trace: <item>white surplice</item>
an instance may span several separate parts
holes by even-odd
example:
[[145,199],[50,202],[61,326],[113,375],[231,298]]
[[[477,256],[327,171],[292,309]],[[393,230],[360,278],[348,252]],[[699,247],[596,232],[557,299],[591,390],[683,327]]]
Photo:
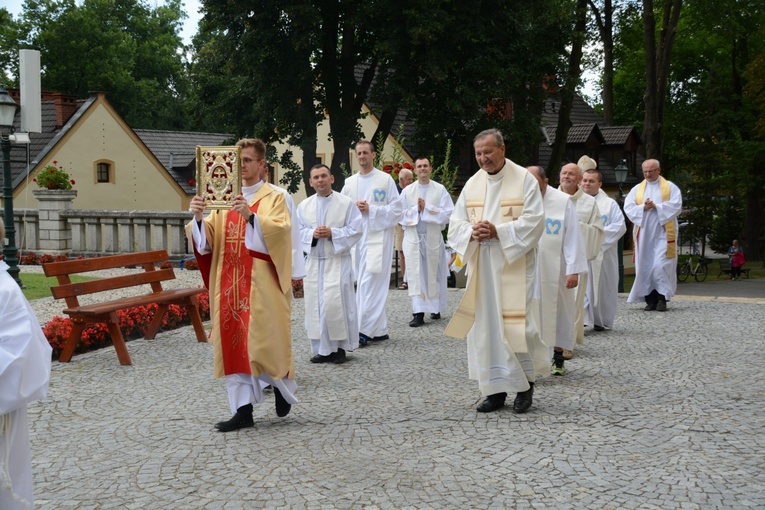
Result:
[[[600,252],[604,237],[604,222],[601,216],[595,199],[580,188],[571,198],[575,206],[584,242],[588,264],[597,257]],[[584,342],[584,323],[585,319],[584,304],[589,277],[589,268],[587,273],[580,275],[579,283],[577,287],[576,305],[577,315],[575,326],[575,341],[580,344]]]
[[[536,248],[543,230],[544,214],[542,198],[537,179],[527,172],[523,180],[523,213],[518,219],[500,224],[502,214],[500,206],[503,177],[509,165],[519,167],[507,159],[504,168],[496,174],[487,176],[486,193],[482,217],[496,226],[498,238],[478,244],[479,269],[476,273],[468,263],[468,280],[476,278],[478,283],[475,322],[467,334],[467,353],[470,379],[477,380],[482,394],[486,396],[498,393],[518,393],[529,389],[529,382],[535,382],[537,375],[549,374],[549,351],[540,338],[533,296],[535,280]],[[526,301],[525,338],[528,353],[513,353],[504,335],[502,292],[524,292]],[[471,244],[472,224],[470,220],[464,192],[458,199],[451,217],[448,236],[449,243],[463,260]],[[525,258],[526,286],[522,289],[503,289],[501,283],[504,266],[521,258]]]
[[657,207],[644,212],[643,205],[636,205],[636,193],[638,185],[631,189],[624,203],[624,212],[633,224],[640,228],[638,238],[634,240],[635,268],[635,280],[627,302],[640,302],[655,289],[668,300],[675,295],[677,284],[676,270],[677,266],[677,257],[670,258],[666,257],[667,239],[665,224],[673,222],[675,226],[675,232],[678,232],[677,218],[682,210],[682,196],[678,187],[668,180],[670,195],[668,202],[663,202],[658,178],[655,182],[647,182],[643,200],[650,198]]
[[[403,251],[407,261],[407,271],[408,293],[412,300],[413,313],[446,313],[447,278],[449,274],[448,263],[442,232],[448,223],[454,207],[451,197],[443,185],[431,180],[427,185],[415,183],[404,189],[400,198],[404,215],[400,223],[404,229]],[[418,198],[423,198],[426,204],[422,212],[419,211]]]
[[34,507],[33,487],[26,404],[45,398],[50,377],[52,348],[43,333],[38,320],[15,280],[8,273],[8,265],[0,260],[0,509],[6,510],[29,509]]
[[[298,206],[297,217],[301,236],[302,250],[308,254],[304,284],[305,325],[313,353],[326,356],[341,350],[351,351],[358,347],[358,318],[354,288],[351,248],[361,239],[363,218],[352,199],[333,191],[328,197],[313,195],[305,200]],[[317,225],[331,228],[331,238],[314,239],[313,235]]]
[[568,289],[565,285],[566,275],[585,274],[588,268],[584,243],[575,207],[568,194],[548,186],[543,199],[545,208],[545,229],[539,243],[537,272],[538,276],[541,329],[542,341],[551,349],[555,347],[572,350],[574,346],[574,330],[576,315],[575,307],[577,288]]
[[272,188],[285,195],[286,201],[289,209],[292,222],[292,270],[291,279],[296,280],[304,278],[306,274],[305,259],[305,255],[302,249],[300,238],[300,231],[296,219],[296,207],[293,199],[287,190],[278,186],[268,183]]
[[353,247],[352,252],[357,289],[357,307],[359,318],[359,333],[371,338],[388,335],[388,327],[385,306],[389,289],[394,243],[394,227],[400,221],[402,212],[398,191],[395,183],[389,175],[377,169],[373,169],[370,173],[363,175],[357,173],[347,179],[341,193],[349,197],[355,202],[366,201],[369,207],[368,213],[362,213],[363,235],[360,241]]
[[588,281],[585,299],[585,320],[588,325],[594,325],[612,328],[614,322],[617,305],[618,291],[618,242],[626,232],[626,226],[624,218],[618,204],[601,189],[595,199],[604,222],[604,231],[605,235],[600,253],[595,260],[591,262],[592,277]]

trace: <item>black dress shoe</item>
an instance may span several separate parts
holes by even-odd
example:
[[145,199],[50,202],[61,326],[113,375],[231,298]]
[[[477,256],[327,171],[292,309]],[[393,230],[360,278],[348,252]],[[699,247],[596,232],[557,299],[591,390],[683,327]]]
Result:
[[328,355],[322,355],[318,354],[310,358],[311,363],[324,363],[329,362],[334,360],[335,353],[332,353]]
[[291,409],[291,405],[285,400],[278,388],[274,387],[275,399],[275,404],[276,412],[278,417],[284,417],[288,415]]
[[254,426],[253,416],[252,418],[253,407],[250,403],[239,408],[232,418],[227,421],[223,421],[215,424],[215,428],[222,432],[226,432]]
[[409,326],[412,327],[417,327],[421,326],[425,324],[424,319],[424,313],[416,313],[414,314],[413,315],[413,319],[410,321]]
[[379,336],[372,338],[372,341],[382,341],[390,339],[388,334],[384,334],[386,335]]
[[344,349],[340,348],[338,350],[333,356],[332,362],[336,364],[341,364],[347,361],[346,352]]
[[596,325],[594,327],[594,331],[596,331],[601,332],[605,330],[604,326]]
[[517,393],[517,395],[513,405],[513,411],[518,414],[526,413],[530,408],[532,404],[532,400],[534,385],[534,383],[530,383],[530,389],[526,391]]
[[646,311],[653,311],[657,309],[657,304],[655,303],[649,303],[651,304],[647,304],[644,309]]
[[476,412],[486,413],[496,411],[504,406],[507,394],[503,392],[504,393],[499,393],[490,395],[482,402],[476,407]]
[[431,319],[436,320],[437,320],[441,318],[441,314],[439,313],[431,313],[430,316]]
[[368,336],[360,333],[359,336],[359,345],[361,348],[366,347],[369,345],[369,341],[371,340]]
[[667,311],[667,305],[665,300],[659,300],[657,304],[656,305],[656,311],[664,312]]

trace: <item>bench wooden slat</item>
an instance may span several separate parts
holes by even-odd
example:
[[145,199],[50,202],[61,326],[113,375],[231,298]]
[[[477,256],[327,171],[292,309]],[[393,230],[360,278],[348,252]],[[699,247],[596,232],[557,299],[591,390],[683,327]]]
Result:
[[155,250],[157,251],[144,252],[110,256],[47,263],[42,265],[46,276],[68,275],[105,269],[109,269],[141,265],[150,263],[152,264],[167,261],[169,257],[166,250]]
[[163,281],[166,281],[175,279],[174,270],[171,268],[152,271],[145,271],[139,273],[84,282],[64,284],[51,288],[52,294],[54,298],[59,299],[105,291],[131,287]]
[[183,289],[168,289],[161,292],[127,297],[102,303],[91,304],[63,310],[64,313],[73,317],[87,317],[91,318],[98,315],[104,315],[116,311],[156,303],[171,303],[175,301],[182,301],[191,296],[206,292],[205,288],[185,288]]
[[[169,304],[177,304],[185,308],[191,320],[198,342],[206,342],[207,338],[197,306],[196,295],[207,291],[203,288],[163,289],[160,282],[175,279],[174,268],[156,270],[155,264],[167,261],[169,257],[165,249],[156,251],[42,264],[46,276],[56,276],[59,285],[50,288],[55,299],[64,298],[68,306],[63,312],[71,317],[73,323],[70,334],[59,358],[59,362],[69,362],[87,324],[94,323],[106,323],[121,365],[131,365],[131,360],[120,330],[117,311],[155,303],[159,306],[150,323],[145,338],[153,339],[161,325]],[[136,287],[147,284],[153,289],[150,293],[81,306],[78,300],[78,296],[124,288]],[[89,282],[71,283],[69,275],[103,269],[121,268],[127,266],[140,266],[144,271],[124,276],[109,277]]]

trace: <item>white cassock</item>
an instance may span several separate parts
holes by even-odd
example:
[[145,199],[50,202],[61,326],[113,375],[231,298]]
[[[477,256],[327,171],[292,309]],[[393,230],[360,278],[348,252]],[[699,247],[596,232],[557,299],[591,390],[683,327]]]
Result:
[[678,230],[677,219],[682,209],[682,196],[678,187],[668,180],[670,194],[668,202],[663,202],[658,179],[653,182],[647,182],[643,201],[649,198],[655,203],[657,209],[643,210],[643,205],[636,205],[636,191],[639,186],[633,187],[625,200],[624,207],[625,214],[635,226],[640,227],[638,238],[634,241],[635,265],[636,274],[633,286],[628,298],[628,302],[640,302],[655,289],[668,300],[675,295],[677,284],[676,270],[677,266],[677,257],[670,258],[666,257],[667,245],[667,237],[664,224],[674,222],[676,233]]
[[[404,229],[403,251],[407,261],[407,271],[408,293],[412,300],[413,313],[446,313],[447,276],[449,276],[448,261],[442,233],[448,223],[454,207],[451,197],[442,184],[432,181],[426,185],[415,183],[406,187],[400,197],[404,214],[401,224]],[[421,213],[419,210],[418,200],[421,196],[427,204]]]
[[[549,374],[549,351],[540,338],[534,295],[536,248],[544,226],[544,208],[537,180],[523,168],[507,160],[501,171],[493,175],[486,174],[486,190],[482,217],[496,226],[498,238],[478,244],[471,240],[472,228],[464,189],[457,201],[449,226],[448,242],[463,260],[469,260],[465,253],[475,245],[477,250],[478,271],[468,262],[468,288],[472,279],[476,279],[478,284],[475,308],[475,320],[467,335],[469,378],[478,381],[480,392],[485,396],[500,393],[517,393],[529,390],[529,382],[535,382],[537,374]],[[525,338],[513,340],[525,341],[526,352],[514,352],[510,347],[511,340],[506,338],[503,316],[503,293],[525,293]],[[502,179],[510,167],[527,172],[523,178],[523,212],[517,220],[501,223]],[[503,271],[506,264],[511,264],[525,258],[525,288],[504,289],[502,285]],[[479,173],[470,178],[475,179]]]
[[[362,216],[352,199],[333,191],[328,197],[313,195],[305,200],[298,206],[297,215],[302,244],[302,251],[308,253],[304,283],[305,325],[313,353],[326,356],[341,350],[351,351],[358,347],[358,320],[354,287],[352,262],[350,251],[362,236]],[[331,227],[331,238],[314,239],[313,234],[317,226]]]
[[[575,194],[570,197],[575,206],[585,246],[588,263],[596,258],[600,252],[604,236],[604,228],[602,219],[595,199],[580,188]],[[577,316],[575,326],[575,335],[576,343],[584,343],[584,304],[586,291],[589,278],[587,273],[580,275],[577,289],[576,304]]]
[[402,212],[398,191],[392,178],[387,174],[374,168],[370,173],[363,175],[357,173],[347,179],[341,193],[349,197],[355,202],[366,201],[370,210],[363,215],[363,237],[352,250],[357,288],[357,307],[359,315],[359,333],[371,338],[379,337],[388,334],[388,328],[385,305],[389,289],[394,243],[394,227],[400,220]]
[[563,349],[573,350],[575,337],[574,330],[576,315],[576,300],[577,288],[568,289],[565,285],[566,275],[583,274],[587,272],[587,262],[584,243],[575,207],[568,194],[548,186],[543,199],[545,210],[545,228],[539,243],[537,273],[537,280],[539,285],[540,327],[542,340],[548,348],[559,347]]
[[285,195],[286,200],[289,210],[292,223],[292,271],[291,278],[294,280],[299,280],[305,277],[306,273],[305,261],[305,257],[300,240],[300,231],[296,219],[296,209],[294,201],[288,191],[278,186],[268,183],[272,188]]
[[15,280],[8,273],[8,265],[0,260],[0,509],[7,510],[28,509],[34,507],[30,446],[28,434],[27,404],[45,398],[50,377],[52,349],[43,333],[38,320]]
[[626,227],[624,217],[616,201],[609,197],[601,188],[595,198],[604,224],[604,238],[600,253],[590,265],[592,273],[587,285],[587,293],[585,299],[585,320],[588,325],[594,325],[612,328],[614,322],[617,304],[618,292],[618,242],[626,232]]

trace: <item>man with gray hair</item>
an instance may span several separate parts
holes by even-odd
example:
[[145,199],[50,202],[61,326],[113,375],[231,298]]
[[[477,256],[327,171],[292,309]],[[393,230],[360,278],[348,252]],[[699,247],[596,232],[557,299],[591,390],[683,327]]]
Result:
[[[401,285],[399,286],[399,290],[408,290],[408,286],[406,272],[406,265],[405,254],[403,250],[404,229],[403,229],[402,225],[397,223],[395,226],[394,248],[399,255],[402,279]],[[411,184],[414,179],[412,171],[407,168],[402,168],[399,173],[398,178],[398,189],[400,195],[405,188]]]
[[513,412],[526,413],[531,406],[536,376],[549,373],[549,351],[541,341],[533,301],[536,261],[536,248],[544,227],[544,210],[541,193],[536,179],[524,168],[505,158],[505,144],[500,130],[491,129],[479,133],[474,140],[475,157],[480,168],[465,184],[451,216],[448,234],[448,242],[468,266],[468,284],[461,302],[445,332],[448,337],[467,338],[469,377],[478,381],[480,391],[485,400],[475,409],[479,412],[493,412],[502,408],[508,393],[516,393]]
[[675,294],[677,283],[676,273],[677,263],[676,238],[678,231],[677,219],[682,209],[682,196],[678,187],[661,176],[660,162],[654,159],[648,159],[641,165],[645,180],[631,189],[624,203],[624,212],[634,225],[635,280],[628,298],[629,303],[646,300],[645,311],[666,311],[669,299]]

